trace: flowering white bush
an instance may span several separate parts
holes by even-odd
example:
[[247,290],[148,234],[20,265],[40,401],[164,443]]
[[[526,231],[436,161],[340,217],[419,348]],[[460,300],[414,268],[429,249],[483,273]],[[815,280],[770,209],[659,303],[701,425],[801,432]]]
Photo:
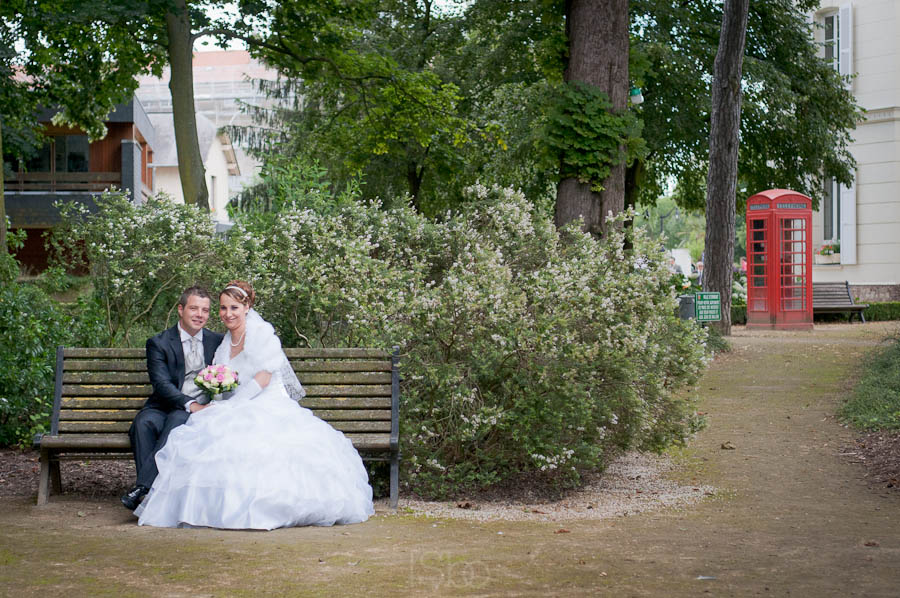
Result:
[[[659,448],[686,438],[698,424],[690,400],[676,390],[695,381],[706,363],[705,332],[693,322],[675,318],[676,292],[659,245],[640,229],[626,233],[615,229],[601,241],[570,228],[558,232],[549,216],[535,210],[519,192],[474,186],[466,208],[431,221],[405,206],[387,210],[378,204],[349,202],[315,210],[289,204],[277,213],[245,218],[231,231],[225,247],[220,247],[202,218],[189,209],[162,204],[102,211],[82,227],[98,293],[133,320],[141,314],[132,294],[151,304],[165,293],[170,301],[199,266],[216,283],[235,277],[250,279],[258,291],[258,310],[275,325],[285,346],[401,346],[403,386],[400,420],[406,484],[427,495],[453,494],[528,473],[567,483],[576,483],[582,470],[601,466],[626,447]],[[163,241],[148,240],[146,230],[158,230]],[[631,235],[632,250],[624,251],[625,234]],[[182,254],[190,250],[196,261],[186,262]]]
[[632,251],[623,251],[624,232],[615,232],[601,242],[572,228],[560,235],[550,218],[536,212],[520,193],[476,186],[465,209],[431,222],[405,207],[386,211],[376,204],[354,204],[326,213],[296,207],[262,223],[234,229],[231,239],[261,297],[261,312],[275,322],[286,344],[400,346],[404,355],[401,429],[407,483],[421,493],[438,495],[496,483],[518,473],[541,472],[558,480],[577,481],[579,470],[602,466],[613,454],[627,447],[658,448],[685,438],[697,424],[688,400],[675,398],[672,390],[695,381],[706,361],[705,333],[693,323],[675,319],[676,293],[656,242],[635,230]]
[[133,204],[124,193],[115,192],[96,198],[97,211],[92,213],[81,203],[61,204],[62,224],[55,231],[51,240],[57,251],[56,257],[68,268],[80,266],[88,267],[94,283],[94,297],[104,315],[107,345],[142,343],[146,338],[132,338],[131,331],[136,325],[145,334],[154,328],[162,329],[171,315],[182,290],[196,282],[212,281],[214,257],[217,253],[213,223],[209,216],[195,207],[174,203],[164,195],[140,205]]

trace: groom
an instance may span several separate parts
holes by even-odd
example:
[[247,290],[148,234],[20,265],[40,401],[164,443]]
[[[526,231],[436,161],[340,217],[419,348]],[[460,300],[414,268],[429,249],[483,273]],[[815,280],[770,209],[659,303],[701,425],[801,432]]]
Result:
[[137,472],[136,485],[120,499],[128,509],[135,510],[149,490],[158,473],[154,456],[165,444],[171,430],[187,421],[189,415],[206,407],[197,401],[203,392],[192,382],[198,372],[211,362],[224,335],[203,328],[210,315],[210,296],[204,288],[193,285],[182,293],[177,307],[179,316],[177,324],[149,339],[146,344],[147,367],[153,392],[135,418],[129,431]]

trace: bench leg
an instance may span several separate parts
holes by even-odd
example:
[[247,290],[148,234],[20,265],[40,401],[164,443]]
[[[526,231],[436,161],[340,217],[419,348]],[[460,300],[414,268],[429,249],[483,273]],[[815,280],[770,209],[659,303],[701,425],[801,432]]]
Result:
[[51,490],[53,494],[61,494],[62,492],[61,478],[60,467],[60,463],[58,459],[50,461],[50,474]]
[[47,504],[49,498],[50,486],[50,454],[46,451],[41,451],[40,456],[40,469],[37,500],[37,505],[40,506]]
[[399,455],[394,455],[391,460],[390,469],[390,506],[392,509],[396,509],[398,505],[399,489]]

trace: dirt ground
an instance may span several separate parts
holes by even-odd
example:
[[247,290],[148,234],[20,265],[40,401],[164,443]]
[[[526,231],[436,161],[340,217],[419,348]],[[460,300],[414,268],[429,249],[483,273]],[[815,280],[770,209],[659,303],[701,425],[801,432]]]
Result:
[[886,336],[899,332],[896,323],[818,325],[813,333],[752,333],[738,328],[732,342],[735,351],[717,358],[697,389],[710,424],[687,449],[674,454],[679,482],[717,487],[718,493],[692,506],[594,521],[547,522],[475,521],[425,518],[383,510],[365,524],[330,528],[297,528],[267,532],[238,532],[139,528],[113,497],[87,494],[55,496],[47,507],[34,508],[32,495],[0,495],[0,596],[64,594],[70,596],[586,596],[900,596],[900,495],[884,481],[868,477],[854,434],[834,420],[834,410],[853,382],[862,358]]

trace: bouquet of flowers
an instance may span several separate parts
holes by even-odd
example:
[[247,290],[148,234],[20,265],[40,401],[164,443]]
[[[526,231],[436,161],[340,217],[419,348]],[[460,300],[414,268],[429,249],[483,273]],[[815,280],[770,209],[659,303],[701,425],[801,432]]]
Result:
[[225,392],[233,390],[238,387],[238,372],[224,365],[210,365],[201,370],[195,378],[194,383],[212,398]]

